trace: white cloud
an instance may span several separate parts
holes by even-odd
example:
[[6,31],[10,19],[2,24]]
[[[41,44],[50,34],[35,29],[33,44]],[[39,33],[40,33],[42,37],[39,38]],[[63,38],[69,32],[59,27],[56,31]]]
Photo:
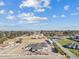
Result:
[[44,12],[46,10],[44,9],[38,9],[34,11],[38,12]]
[[58,16],[54,15],[51,17],[55,18]]
[[57,0],[58,4],[61,0]]
[[0,14],[4,14],[6,12],[4,10],[0,10]]
[[18,15],[18,18],[21,20],[20,23],[26,22],[27,23],[32,23],[42,21],[44,21],[48,19],[45,17],[39,17],[34,15],[34,13],[22,13]]
[[31,24],[34,26],[48,26],[48,23],[34,23],[36,24]]
[[65,11],[68,11],[70,6],[69,5],[65,5],[64,8]]
[[79,10],[79,7],[76,8]]
[[13,14],[15,13],[11,10],[9,10],[8,12],[9,14]]
[[71,13],[72,17],[73,16],[79,15],[79,13]]
[[67,16],[63,14],[59,17],[62,17],[63,18]]
[[6,19],[11,20],[15,20],[17,18],[13,15],[8,15],[6,18]]
[[0,2],[0,6],[4,6],[5,5],[3,1],[1,0]]
[[23,3],[20,5],[20,8],[25,7],[38,7],[36,6],[40,3],[39,2],[38,0],[33,1],[35,0],[26,0],[21,2]]
[[40,9],[48,8],[50,4],[50,0],[26,0],[22,1],[22,4],[20,4],[19,8],[20,6],[20,8],[27,7],[31,7],[37,10]]
[[43,0],[40,2],[44,2],[44,7],[48,7],[50,3],[50,0]]

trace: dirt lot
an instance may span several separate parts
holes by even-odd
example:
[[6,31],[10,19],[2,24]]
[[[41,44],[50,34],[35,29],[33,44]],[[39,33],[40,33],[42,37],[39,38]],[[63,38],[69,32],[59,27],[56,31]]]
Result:
[[20,37],[6,41],[7,42],[15,42],[17,40],[15,39],[22,38],[22,43],[16,48],[8,52],[8,54],[22,54],[23,53],[23,49],[21,48],[23,48],[29,44],[32,43],[39,43],[44,42],[47,38],[46,37],[41,39],[32,39],[31,36],[23,36],[25,37]]
[[[35,56],[28,55],[30,56],[25,55],[24,51],[25,53],[24,49],[21,48],[23,48],[29,44],[32,43],[37,43],[46,42],[44,41],[48,39],[45,37],[44,37],[40,39],[34,39],[30,37],[32,36],[21,36],[23,37],[19,37],[12,39],[8,40],[4,43],[7,44],[9,42],[15,42],[17,40],[15,39],[22,38],[22,43],[18,45],[20,46],[18,46],[11,50],[10,48],[10,51],[4,53],[7,53],[3,55],[5,56],[3,57],[2,58],[0,54],[0,58],[3,59],[41,59],[39,58],[44,59],[65,59],[65,56],[59,55],[61,54],[54,53],[53,52],[51,56],[47,55],[48,56],[43,55],[45,56],[39,55],[41,56],[37,56],[33,55]],[[9,55],[13,55],[11,54],[19,55],[21,56],[15,56],[13,57]],[[7,54],[7,58],[6,56]],[[9,49],[9,48],[8,47],[8,49]]]
[[24,56],[12,57],[0,57],[0,59],[67,59],[61,56],[56,57],[54,56],[41,56],[37,55],[39,56]]

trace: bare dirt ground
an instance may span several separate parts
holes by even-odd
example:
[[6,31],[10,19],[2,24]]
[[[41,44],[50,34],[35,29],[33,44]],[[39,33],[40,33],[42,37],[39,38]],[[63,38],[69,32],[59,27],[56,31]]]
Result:
[[[22,37],[22,43],[20,45],[13,49],[5,53],[4,56],[0,56],[0,59],[66,59],[65,56],[59,55],[61,54],[52,53],[52,55],[43,55],[45,56],[41,55],[28,55],[28,56],[24,54],[24,50],[21,48],[23,48],[29,44],[30,43],[37,43],[46,42],[44,41],[48,39],[45,37],[41,39],[32,39],[31,36],[22,36],[21,39]],[[17,41],[15,40],[21,37],[19,37],[17,38],[16,38],[6,41],[7,42],[14,42]],[[13,54],[18,55],[20,56],[9,56]],[[9,54],[9,55],[8,56],[8,54]]]
[[35,56],[36,55],[32,56],[22,56],[10,57],[9,56],[5,57],[0,57],[0,59],[67,59],[63,57],[62,56],[58,56],[58,57],[47,55],[49,56],[42,56],[44,55],[40,56],[41,55]]
[[23,37],[19,37],[5,41],[5,45],[6,44],[9,42],[15,42],[17,40],[15,39],[22,38],[22,43],[17,47],[5,53],[8,54],[23,54],[23,49],[21,48],[23,48],[29,44],[32,43],[39,43],[43,42],[48,38],[45,37],[41,39],[32,39],[31,36],[21,36]]

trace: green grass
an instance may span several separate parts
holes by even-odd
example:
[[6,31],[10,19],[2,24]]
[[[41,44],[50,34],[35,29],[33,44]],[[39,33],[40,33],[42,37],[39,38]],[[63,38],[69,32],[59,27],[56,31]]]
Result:
[[72,42],[71,40],[67,39],[62,39],[58,41],[61,45],[65,45]]
[[[58,41],[62,46],[67,44],[70,43],[74,42],[74,41],[67,39],[62,39]],[[72,53],[79,57],[79,50],[73,49],[69,49]]]
[[79,50],[71,49],[69,49],[72,53],[79,57]]
[[62,51],[60,47],[58,47],[54,42],[54,46],[56,50],[56,51],[62,55],[65,55],[67,59],[68,58],[70,57]]
[[62,54],[63,52],[54,42],[54,47],[55,47],[58,53]]

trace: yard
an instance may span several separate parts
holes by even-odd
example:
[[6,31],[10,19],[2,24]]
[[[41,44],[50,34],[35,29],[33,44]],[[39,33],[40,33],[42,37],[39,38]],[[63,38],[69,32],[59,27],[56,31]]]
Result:
[[[67,44],[70,43],[74,42],[74,41],[67,39],[62,39],[58,41],[62,46]],[[79,57],[79,50],[73,49],[69,49],[72,53]]]

